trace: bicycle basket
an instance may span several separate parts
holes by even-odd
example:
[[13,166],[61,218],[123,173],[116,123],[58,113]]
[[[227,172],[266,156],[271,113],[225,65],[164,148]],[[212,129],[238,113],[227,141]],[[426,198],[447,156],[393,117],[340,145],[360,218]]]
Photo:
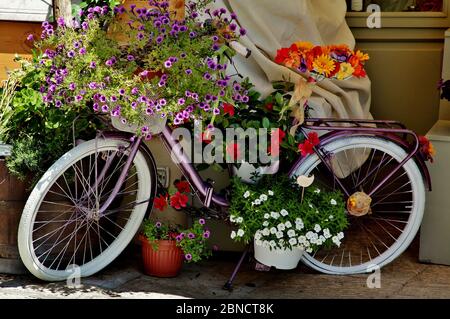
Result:
[[[161,133],[166,125],[167,117],[163,118],[156,116],[151,116],[145,115],[145,125],[149,127],[149,131],[152,135],[156,135]],[[111,117],[111,122],[113,127],[118,130],[126,132],[135,133],[140,129],[137,125],[130,123],[124,123],[120,117]]]

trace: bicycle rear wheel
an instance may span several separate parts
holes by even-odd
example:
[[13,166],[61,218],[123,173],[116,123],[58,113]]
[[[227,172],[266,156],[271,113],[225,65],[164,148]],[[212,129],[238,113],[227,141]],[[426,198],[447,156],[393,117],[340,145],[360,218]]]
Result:
[[[21,258],[28,270],[38,278],[50,281],[64,280],[72,274],[74,265],[78,266],[82,277],[92,275],[105,267],[123,251],[137,232],[145,215],[155,187],[155,174],[152,159],[144,152],[138,151],[118,195],[103,214],[98,213],[99,209],[109,196],[129,155],[129,141],[114,139],[98,139],[83,143],[68,152],[50,167],[34,188],[25,206],[19,226],[18,235],[18,245]],[[105,166],[109,159],[111,166]]]
[[[423,215],[425,199],[425,190],[421,173],[413,159],[411,159],[380,187],[372,196],[371,213],[358,217],[347,212],[349,227],[344,233],[345,237],[340,247],[335,247],[331,249],[322,249],[312,254],[304,253],[303,262],[318,271],[331,274],[353,274],[369,272],[376,267],[382,267],[395,259],[408,247],[419,229]],[[350,194],[360,191],[369,194],[392,170],[399,163],[406,157],[406,152],[400,147],[392,142],[378,137],[368,136],[351,136],[337,139],[325,146],[325,151],[332,156],[332,167],[340,182],[349,190]],[[315,174],[315,182],[321,189],[332,190],[340,188],[317,154],[309,156],[293,170],[292,176],[307,175]]]

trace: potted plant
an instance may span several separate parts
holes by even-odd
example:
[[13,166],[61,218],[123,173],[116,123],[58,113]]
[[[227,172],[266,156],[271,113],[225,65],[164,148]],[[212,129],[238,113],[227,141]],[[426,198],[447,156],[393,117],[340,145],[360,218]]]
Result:
[[148,220],[144,221],[144,227],[143,234],[139,237],[142,244],[142,254],[145,273],[152,276],[161,277],[174,277],[178,275],[182,267],[184,261],[189,263],[194,262],[198,262],[209,255],[207,247],[207,241],[210,235],[210,231],[205,228],[205,219],[200,219],[195,222],[191,228],[186,229],[182,229],[178,226],[172,226],[164,224],[159,221],[155,222]]
[[283,175],[269,178],[264,178],[256,185],[248,185],[237,179],[233,179],[233,190],[230,211],[230,221],[236,225],[237,230],[232,231],[231,238],[237,242],[254,243],[255,257],[261,263],[281,269],[292,269],[296,267],[304,251],[312,253],[320,248],[335,245],[339,246],[344,236],[343,232],[347,226],[343,195],[339,192],[329,192],[315,186],[308,188],[303,192],[295,181]]

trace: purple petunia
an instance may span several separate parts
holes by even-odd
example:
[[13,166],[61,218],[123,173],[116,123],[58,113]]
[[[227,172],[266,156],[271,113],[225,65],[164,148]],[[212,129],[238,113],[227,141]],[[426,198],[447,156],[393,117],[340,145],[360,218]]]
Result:
[[243,28],[241,28],[239,32],[241,36],[245,36],[247,33],[247,31]]
[[159,100],[158,103],[160,106],[165,106],[167,103],[167,101],[163,98]]
[[149,131],[149,130],[148,126],[143,126],[141,130],[141,131],[143,134],[147,134]]
[[192,70],[190,69],[186,69],[185,72],[187,75],[191,75],[192,74]]
[[203,233],[203,238],[208,239],[210,236],[210,230],[209,232],[208,230]]
[[217,36],[213,36],[212,39],[215,43],[216,42],[219,40],[219,37]]
[[72,91],[76,89],[76,84],[72,82],[72,83],[69,84],[69,90],[73,90]]
[[93,69],[96,68],[96,62],[95,61],[91,61],[89,67]]
[[144,39],[144,34],[140,32],[137,34],[137,39],[140,40]]
[[135,59],[136,58],[132,55],[131,54],[127,55],[127,60],[130,61],[134,61]]
[[186,254],[185,257],[186,260],[188,261],[192,260],[192,255],[190,254]]
[[104,112],[108,112],[109,109],[108,104],[107,106],[106,104],[102,106],[102,111]]
[[60,108],[62,106],[62,102],[59,100],[58,99],[55,103],[55,107]]
[[99,104],[98,103],[94,103],[93,105],[93,109],[94,111],[98,111],[99,109]]
[[189,33],[189,37],[192,39],[196,37],[198,35],[196,33],[192,31],[192,32]]
[[122,88],[118,90],[118,91],[120,95],[124,95],[125,94],[125,90]]
[[138,88],[134,87],[131,91],[131,94],[136,95],[139,93],[139,92]]
[[86,48],[82,47],[81,49],[80,47],[79,54],[82,55],[86,54]]
[[164,67],[169,69],[170,68],[172,67],[172,62],[168,60],[164,62]]
[[96,82],[93,82],[89,83],[88,87],[93,90],[96,89],[97,89],[97,83]]
[[199,219],[199,224],[204,225],[205,225],[206,222],[205,219],[201,218],[203,219]]
[[207,72],[205,72],[203,76],[204,79],[206,80],[210,80],[211,79],[211,75]]
[[85,21],[81,23],[81,26],[83,30],[87,30],[89,27],[89,23]]
[[32,41],[34,38],[33,34],[29,34],[27,37],[28,42],[29,41]]
[[179,99],[178,100],[178,105],[184,105],[185,103],[185,99],[181,98]]
[[70,50],[67,54],[67,55],[69,58],[73,58],[75,56],[75,52],[72,50]]
[[194,239],[195,238],[195,234],[191,233],[189,233],[188,236],[189,239]]
[[155,223],[155,225],[158,229],[159,228],[162,226],[162,223],[158,221],[158,222]]

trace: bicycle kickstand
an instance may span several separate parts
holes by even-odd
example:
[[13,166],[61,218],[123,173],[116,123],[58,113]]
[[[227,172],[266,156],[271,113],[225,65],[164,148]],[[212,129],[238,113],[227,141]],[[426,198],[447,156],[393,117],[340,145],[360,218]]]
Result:
[[225,290],[232,291],[232,284],[243,262],[250,249],[250,245],[248,245],[242,254],[242,255],[231,276],[225,284],[224,283],[223,289]]

